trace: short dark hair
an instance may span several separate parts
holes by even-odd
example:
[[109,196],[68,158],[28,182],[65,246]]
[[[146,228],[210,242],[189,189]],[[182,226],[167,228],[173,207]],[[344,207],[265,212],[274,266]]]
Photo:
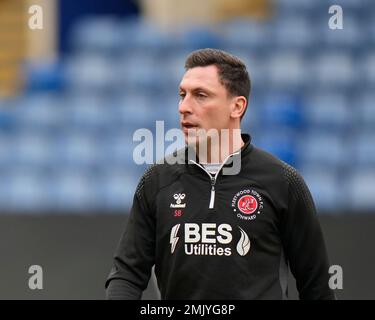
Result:
[[[222,50],[209,48],[193,51],[187,58],[185,64],[185,71],[195,67],[202,67],[214,65],[218,68],[218,73],[220,82],[231,96],[244,96],[248,100],[251,88],[251,81],[246,66],[242,60],[237,57]],[[247,105],[245,111],[242,115],[241,120],[247,109]]]

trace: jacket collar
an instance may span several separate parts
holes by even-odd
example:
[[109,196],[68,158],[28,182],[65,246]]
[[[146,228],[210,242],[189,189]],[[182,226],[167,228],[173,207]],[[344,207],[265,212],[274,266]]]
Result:
[[[241,133],[241,137],[244,143],[240,151],[234,152],[231,157],[229,157],[223,167],[231,167],[233,162],[235,161],[234,157],[241,157],[241,166],[243,162],[248,156],[252,150],[253,149],[253,145],[251,143],[252,139],[251,135],[246,133]],[[197,155],[196,154],[194,149],[186,145],[185,150],[185,163],[189,168],[191,167],[195,167],[194,171],[198,167],[194,165],[191,165],[195,162],[199,163],[199,160]]]

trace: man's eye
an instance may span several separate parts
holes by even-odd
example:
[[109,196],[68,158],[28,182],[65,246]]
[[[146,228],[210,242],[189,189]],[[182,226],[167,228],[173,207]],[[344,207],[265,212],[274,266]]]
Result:
[[186,96],[185,95],[184,93],[179,93],[180,98],[182,99]]
[[198,93],[197,96],[200,98],[206,98],[207,96],[206,95],[202,93]]

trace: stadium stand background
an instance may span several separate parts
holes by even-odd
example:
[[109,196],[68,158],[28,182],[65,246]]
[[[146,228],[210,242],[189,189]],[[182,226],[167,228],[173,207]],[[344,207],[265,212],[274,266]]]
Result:
[[[0,0],[1,50],[0,65],[0,238],[2,257],[0,298],[100,299],[104,297],[104,281],[111,264],[111,257],[125,223],[137,182],[146,166],[135,165],[132,152],[138,143],[132,141],[133,132],[140,127],[155,131],[155,120],[165,120],[166,129],[178,127],[178,86],[187,54],[195,49],[209,47],[221,48],[240,56],[248,66],[253,85],[248,110],[243,121],[243,130],[252,133],[254,143],[296,167],[304,177],[313,194],[326,239],[332,264],[340,264],[344,270],[344,290],[337,290],[337,297],[345,299],[375,299],[373,268],[375,264],[374,242],[375,208],[375,2],[368,0],[307,1],[303,0],[255,1],[258,6],[244,9],[239,0],[237,7],[217,9],[214,18],[210,6],[194,21],[168,13],[178,9],[162,0],[164,11],[151,10],[150,1],[104,1],[57,1],[53,9],[56,14],[55,46],[51,45],[45,52],[27,56],[22,47],[30,30],[23,32],[17,24],[9,29],[10,15],[19,15],[27,22],[28,1],[18,1],[23,6],[10,9],[8,0]],[[45,270],[45,289],[33,292],[27,288],[28,266],[39,263]],[[328,29],[328,9],[331,4],[341,5],[344,11],[344,30]],[[151,282],[144,297],[157,298],[156,286]],[[7,40],[13,33],[5,30],[13,30],[19,46],[12,49]],[[9,80],[10,65],[13,77]]]

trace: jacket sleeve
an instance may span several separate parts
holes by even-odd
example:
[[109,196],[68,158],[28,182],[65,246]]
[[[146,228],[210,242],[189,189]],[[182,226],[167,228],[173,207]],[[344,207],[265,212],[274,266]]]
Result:
[[328,284],[329,280],[329,261],[323,236],[316,212],[316,209],[311,194],[305,182],[298,172],[292,167],[286,164],[284,172],[288,185],[288,209],[282,219],[282,239],[285,252],[291,271],[295,278],[300,299],[318,300],[326,300],[335,299],[334,292],[330,289]]
[[155,248],[155,218],[153,210],[150,207],[146,198],[146,190],[147,178],[151,172],[148,169],[141,179],[136,190],[130,214],[126,226],[114,255],[114,259],[113,266],[107,279],[105,285],[107,299],[117,299],[136,300],[141,299],[142,293],[147,287],[151,274],[151,269],[154,264]]

